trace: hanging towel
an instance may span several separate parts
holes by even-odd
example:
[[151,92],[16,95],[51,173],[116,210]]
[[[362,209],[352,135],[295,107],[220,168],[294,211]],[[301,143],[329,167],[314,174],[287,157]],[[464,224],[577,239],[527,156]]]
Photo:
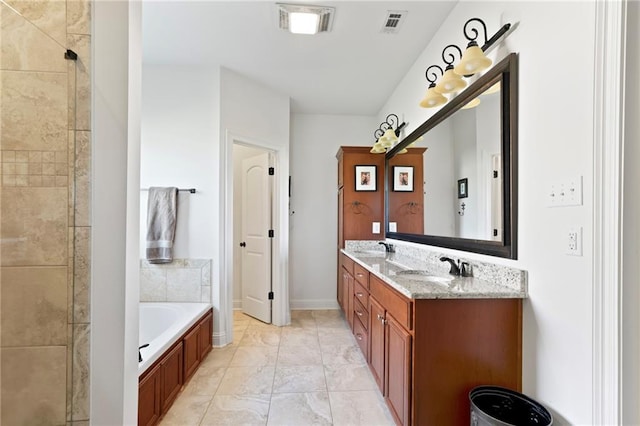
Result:
[[175,234],[177,210],[177,197],[178,189],[175,187],[152,187],[149,189],[148,204],[146,248],[146,257],[149,262],[153,264],[171,263],[173,259],[173,246]]

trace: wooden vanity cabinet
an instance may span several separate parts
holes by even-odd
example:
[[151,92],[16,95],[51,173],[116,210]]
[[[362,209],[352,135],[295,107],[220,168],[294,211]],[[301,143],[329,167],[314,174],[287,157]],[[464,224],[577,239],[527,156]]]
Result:
[[[409,299],[372,274],[368,274],[369,289],[367,293],[361,282],[355,278],[353,328],[356,339],[366,357],[375,381],[398,425],[469,425],[469,408],[468,392],[481,384],[500,386],[521,392],[522,299]],[[368,319],[364,322],[360,321],[362,317],[355,312],[364,308],[363,301],[367,301]]]
[[[410,425],[412,350],[412,334],[407,330],[411,316],[412,304],[410,300],[397,293],[376,277],[371,275],[370,280],[371,287],[370,304],[370,367],[374,377],[396,422],[401,425]],[[397,320],[393,315],[402,319]]]
[[185,382],[193,375],[200,363],[212,348],[212,334],[213,318],[212,310],[202,316],[194,326],[190,329],[143,374],[139,379],[138,426],[152,426],[157,424],[162,416],[166,413],[176,398]]

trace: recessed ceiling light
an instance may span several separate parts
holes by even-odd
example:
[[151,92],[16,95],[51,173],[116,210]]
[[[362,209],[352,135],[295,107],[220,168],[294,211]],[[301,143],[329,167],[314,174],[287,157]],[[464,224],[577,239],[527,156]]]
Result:
[[333,16],[335,9],[331,7],[304,5],[278,4],[279,12],[279,27],[296,34],[315,34],[319,32],[327,32],[331,30]]

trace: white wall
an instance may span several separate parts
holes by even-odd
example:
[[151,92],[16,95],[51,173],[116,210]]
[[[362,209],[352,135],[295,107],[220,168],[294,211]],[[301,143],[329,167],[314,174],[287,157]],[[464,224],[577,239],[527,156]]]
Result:
[[139,154],[140,56],[141,3],[137,2],[95,2],[92,11],[92,175],[91,317],[90,392],[91,425],[135,424],[137,420],[137,364],[135,356],[138,342],[137,240],[138,193],[139,179],[137,171]]
[[373,132],[378,128],[380,122],[373,116],[346,116],[293,114],[292,121],[291,172],[292,184],[291,210],[296,212],[291,217],[291,249],[290,253],[291,271],[291,305],[293,309],[316,308],[337,308],[336,292],[337,266],[337,160],[335,156],[340,146],[371,146],[374,142]]
[[624,169],[623,252],[623,292],[622,296],[623,346],[622,375],[623,393],[622,423],[626,425],[640,424],[640,365],[640,311],[637,307],[640,303],[640,288],[637,283],[640,272],[640,224],[638,219],[640,215],[640,192],[638,184],[640,180],[640,144],[640,123],[637,119],[640,115],[640,83],[637,77],[640,73],[640,45],[636,42],[640,37],[640,29],[637,24],[640,20],[640,2],[629,2],[627,32],[628,53],[626,67],[627,83],[626,90],[627,96],[626,100],[625,123]]
[[[529,298],[524,303],[523,391],[543,403],[554,412],[558,424],[592,424],[592,320],[592,278],[593,162],[593,129],[595,2],[460,2],[379,113],[381,118],[389,110],[403,114],[410,123],[410,132],[434,112],[417,107],[427,85],[423,72],[429,65],[440,62],[441,49],[449,43],[465,45],[462,30],[466,20],[475,16],[483,18],[491,35],[505,22],[520,23],[496,54],[503,56],[509,52],[519,52],[519,194],[518,261],[468,254],[464,255],[528,270]],[[583,207],[547,208],[546,203],[548,182],[574,175],[584,176]],[[583,226],[583,257],[565,256],[565,233],[570,226]],[[565,64],[580,64],[580,73],[572,67]]]
[[242,306],[242,289],[241,284],[242,250],[238,244],[242,239],[242,223],[241,219],[242,209],[242,160],[258,155],[265,151],[251,147],[234,144],[233,149],[233,215],[234,219],[233,226],[233,300],[234,309],[240,309]]
[[[229,69],[220,68],[220,146],[221,169],[219,175],[222,187],[221,200],[222,204],[232,207],[233,183],[232,173],[233,161],[233,143],[237,142],[260,146],[275,151],[276,155],[275,176],[277,188],[275,216],[274,263],[273,267],[274,281],[273,324],[283,325],[289,322],[288,300],[283,295],[288,293],[289,222],[288,203],[289,150],[290,133],[290,98]],[[228,255],[225,262],[218,271],[220,282],[229,283],[228,289],[224,284],[217,293],[214,285],[214,299],[217,294],[229,313],[233,308],[233,256]],[[233,227],[236,218],[228,216],[222,211],[219,219],[220,235],[224,235],[224,240],[218,241],[222,259],[224,253],[233,253]],[[233,331],[231,321],[221,324],[226,334],[219,339],[228,339]],[[231,177],[227,179],[227,168]]]
[[[181,188],[195,188],[197,193],[179,192],[174,252],[174,258],[213,259],[216,252],[219,184],[216,178],[219,168],[219,149],[218,132],[219,110],[219,71],[217,67],[187,67],[155,65],[144,65],[142,85],[142,132],[140,172],[141,178],[141,188],[147,189],[151,186],[175,186]],[[146,223],[148,191],[140,191],[141,244],[140,257],[145,258]]]

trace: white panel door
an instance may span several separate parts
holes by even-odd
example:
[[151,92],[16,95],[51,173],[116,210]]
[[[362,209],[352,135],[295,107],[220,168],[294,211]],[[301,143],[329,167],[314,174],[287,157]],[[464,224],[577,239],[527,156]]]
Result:
[[254,157],[243,160],[242,165],[242,280],[242,308],[245,313],[267,323],[271,323],[271,301],[268,296],[271,291],[271,239],[268,234],[272,228],[271,213],[271,176],[268,175],[270,159],[268,152]]

